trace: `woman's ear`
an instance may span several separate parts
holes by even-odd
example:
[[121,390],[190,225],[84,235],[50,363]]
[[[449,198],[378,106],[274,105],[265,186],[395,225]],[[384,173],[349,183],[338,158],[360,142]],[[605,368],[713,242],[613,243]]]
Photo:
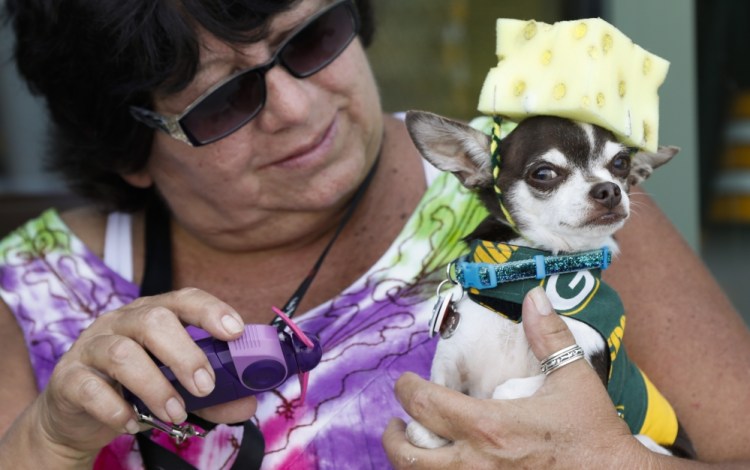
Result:
[[146,167],[140,170],[141,171],[125,174],[121,174],[121,176],[126,182],[135,187],[144,189],[149,187],[153,185],[153,180]]

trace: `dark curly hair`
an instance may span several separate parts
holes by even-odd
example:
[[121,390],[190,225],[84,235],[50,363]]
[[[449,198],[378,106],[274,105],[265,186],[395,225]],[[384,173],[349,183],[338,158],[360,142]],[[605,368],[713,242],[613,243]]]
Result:
[[[12,25],[16,34],[15,58],[20,72],[34,94],[44,96],[52,121],[48,166],[62,175],[72,191],[109,209],[131,211],[143,208],[154,195],[153,189],[139,189],[128,184],[118,175],[141,170],[147,162],[154,131],[132,119],[128,110],[131,105],[150,108],[153,92],[176,92],[188,85],[196,73],[199,63],[198,27],[231,44],[248,44],[264,39],[273,16],[294,7],[298,0],[6,0],[3,15]],[[366,47],[371,42],[374,26],[370,0],[355,0],[363,23],[359,38]]]

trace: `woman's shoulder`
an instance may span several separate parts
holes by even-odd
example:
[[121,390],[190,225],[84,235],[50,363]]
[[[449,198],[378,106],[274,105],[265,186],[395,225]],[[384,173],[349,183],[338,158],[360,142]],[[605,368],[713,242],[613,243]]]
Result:
[[[59,211],[55,208],[49,208],[27,220],[0,238],[0,267],[18,267],[31,261],[49,256],[63,256],[67,254],[73,254],[91,259],[101,258],[103,252],[107,215],[92,208],[81,208]],[[18,260],[25,260],[20,266]]]
[[[94,206],[78,206],[62,210],[52,207],[30,218],[5,235],[0,237],[0,251],[9,250],[35,251],[41,247],[45,250],[51,249],[55,246],[61,247],[68,246],[72,241],[75,245],[85,247],[86,251],[98,257],[103,255],[109,214]],[[132,218],[140,221],[139,217]]]
[[59,214],[60,219],[77,238],[93,253],[101,257],[104,251],[105,236],[108,214],[95,206],[84,206],[67,210]]

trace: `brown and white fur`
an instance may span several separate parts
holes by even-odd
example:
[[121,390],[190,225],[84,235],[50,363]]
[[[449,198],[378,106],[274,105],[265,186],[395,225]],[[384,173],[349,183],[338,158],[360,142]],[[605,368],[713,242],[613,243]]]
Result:
[[[493,186],[489,136],[466,125],[430,113],[413,111],[406,114],[406,123],[411,136],[421,154],[437,168],[453,173],[466,187],[476,192],[491,214],[466,238],[502,242],[550,251],[554,253],[583,251],[607,247],[616,254],[618,248],[612,236],[625,222],[631,211],[629,189],[649,177],[654,169],[669,161],[679,150],[675,147],[660,147],[656,153],[639,152],[634,155],[608,131],[600,127],[552,116],[537,116],[522,121],[500,144],[502,166],[498,182],[503,195],[503,203],[515,221],[522,238],[510,227],[502,213]],[[506,319],[464,297],[453,308],[461,314],[461,322],[452,337],[439,340],[431,372],[431,381],[479,398],[509,399],[530,396],[542,385],[545,376],[540,373],[539,362],[531,351],[521,325]],[[585,354],[587,360],[606,378],[608,349],[601,335],[584,323],[563,316]],[[413,420],[407,428],[407,436],[414,445],[427,448],[441,447],[449,442]],[[670,453],[646,436],[638,436],[642,443],[656,452]],[[486,357],[501,358],[488,365]]]

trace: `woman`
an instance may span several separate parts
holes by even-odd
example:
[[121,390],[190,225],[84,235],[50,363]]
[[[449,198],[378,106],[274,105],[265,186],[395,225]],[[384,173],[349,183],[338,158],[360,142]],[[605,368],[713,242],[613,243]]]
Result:
[[[208,423],[242,423],[252,416],[265,438],[264,468],[383,468],[389,464],[379,439],[391,416],[405,417],[393,393],[393,383],[406,370],[427,376],[434,345],[426,336],[426,326],[444,265],[464,249],[458,240],[484,216],[477,204],[451,179],[425,170],[400,121],[381,114],[377,90],[363,50],[372,31],[368,2],[310,0],[282,2],[230,2],[207,5],[198,2],[94,1],[10,1],[6,4],[16,30],[18,67],[33,88],[46,98],[55,124],[54,161],[77,191],[101,206],[63,214],[47,213],[3,240],[1,332],[4,343],[1,424],[0,462],[50,468],[140,468],[142,464],[207,468],[258,466],[257,434],[252,425],[212,425]],[[136,441],[132,434],[146,429],[119,391],[120,384],[138,396],[160,421],[180,424],[186,417],[184,402],[156,368],[152,356],[171,367],[188,392],[201,397],[213,390],[213,372],[181,324],[196,325],[223,341],[238,337],[242,324],[272,322],[272,306],[285,304],[304,330],[317,334],[325,351],[321,363],[313,372],[304,404],[295,381],[254,398],[200,410],[192,421],[212,431],[178,446],[158,431]],[[649,301],[642,315],[633,320],[633,356],[642,356],[645,368],[658,384],[673,399],[700,451],[710,457],[739,456],[740,430],[728,436],[728,452],[705,439],[710,427],[690,411],[691,395],[709,396],[713,370],[701,370],[699,388],[686,394],[687,367],[675,360],[652,359],[651,324],[669,320],[676,307],[655,301],[654,288],[629,274],[636,270],[624,263],[614,275],[626,302]],[[631,222],[632,231],[652,229],[675,235],[654,209],[651,218]],[[622,243],[636,261],[646,259],[656,248],[638,247],[632,232]],[[696,281],[710,283],[690,292],[694,303],[706,292],[723,299],[701,270]],[[750,349],[739,328],[715,327],[721,338],[734,334],[741,351]],[[701,365],[726,358],[676,350]],[[683,245],[673,252],[682,266],[696,264]],[[738,378],[720,398],[741,402]],[[725,303],[717,315],[738,325]],[[710,348],[713,338],[702,338],[693,347]],[[663,296],[679,291],[672,283],[663,285]]]

